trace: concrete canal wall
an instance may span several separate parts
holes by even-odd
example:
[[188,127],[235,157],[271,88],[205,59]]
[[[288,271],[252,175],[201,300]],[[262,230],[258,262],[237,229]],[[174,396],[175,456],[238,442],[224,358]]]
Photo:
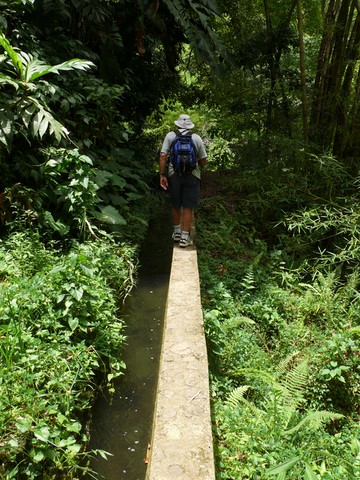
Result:
[[196,247],[188,247],[183,249],[175,245],[173,251],[172,263],[166,311],[154,420],[152,441],[149,446],[149,455],[146,480],[215,480],[215,475],[211,423],[210,412],[208,366],[207,354],[203,326],[203,320],[200,297],[200,290]]

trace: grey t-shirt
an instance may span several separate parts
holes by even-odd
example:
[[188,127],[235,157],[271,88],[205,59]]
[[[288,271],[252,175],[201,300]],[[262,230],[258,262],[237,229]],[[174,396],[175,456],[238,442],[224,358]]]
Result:
[[[202,159],[207,157],[205,147],[202,140],[200,136],[196,134],[192,134],[192,138],[194,143],[197,155],[197,160]],[[176,136],[175,132],[171,130],[166,136],[164,140],[162,145],[161,152],[167,155],[171,154],[170,153],[171,145]],[[199,165],[197,164],[196,168],[191,173],[200,179],[201,174]],[[171,176],[174,172],[173,167],[169,161],[168,168],[168,175]],[[185,134],[190,131],[186,129],[179,129],[181,134]]]

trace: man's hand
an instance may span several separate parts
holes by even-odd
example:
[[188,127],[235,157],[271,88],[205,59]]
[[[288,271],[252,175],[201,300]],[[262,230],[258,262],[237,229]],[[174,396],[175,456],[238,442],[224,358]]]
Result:
[[162,189],[166,191],[168,188],[168,180],[166,176],[160,176],[160,185]]

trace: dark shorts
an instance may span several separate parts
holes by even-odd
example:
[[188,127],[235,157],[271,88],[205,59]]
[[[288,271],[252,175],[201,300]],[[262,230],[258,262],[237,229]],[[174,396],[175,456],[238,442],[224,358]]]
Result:
[[200,190],[200,179],[193,175],[181,175],[173,174],[168,178],[169,184],[169,189],[172,205],[175,208],[191,208],[193,209],[198,207],[199,198]]

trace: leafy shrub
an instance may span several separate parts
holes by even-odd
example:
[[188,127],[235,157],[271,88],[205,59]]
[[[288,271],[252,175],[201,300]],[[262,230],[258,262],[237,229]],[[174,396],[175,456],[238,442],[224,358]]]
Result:
[[[316,251],[321,236],[308,239],[301,231],[287,231],[276,220],[287,216],[287,212],[296,211],[299,224],[305,225],[308,218],[299,207],[310,201],[304,194],[297,195],[295,185],[296,173],[266,170],[252,177],[253,171],[238,173],[236,177],[223,175],[213,187],[216,195],[206,196],[197,215],[198,248],[205,326],[209,350],[213,416],[216,445],[217,479],[242,478],[246,479],[269,478],[317,478],[352,479],[359,475],[359,449],[357,419],[359,384],[359,357],[356,351],[359,327],[359,273],[355,262],[348,261],[344,270],[330,260],[335,243],[328,241],[328,252],[319,257]],[[286,386],[275,375],[285,358],[293,359],[289,364],[289,373],[300,357],[308,366],[306,381],[293,379],[296,385],[301,385],[301,402],[289,405]],[[355,230],[355,217],[330,216],[329,222],[339,221],[338,228],[347,234],[347,258],[356,257],[356,239],[350,241]],[[319,418],[327,421],[314,430],[308,422]],[[338,185],[328,180],[324,188],[334,192]],[[299,178],[297,184],[299,188],[307,178]],[[288,191],[286,181],[292,181]],[[316,224],[321,229],[321,218]],[[302,352],[294,357],[294,352]]]
[[18,233],[13,235],[0,246],[1,297],[0,304],[0,347],[1,367],[0,450],[1,464],[0,471],[2,478],[77,478],[80,473],[88,470],[87,459],[98,452],[87,452],[86,413],[93,403],[99,383],[106,383],[111,388],[112,380],[123,373],[124,367],[119,351],[125,340],[123,323],[120,317],[118,304],[126,295],[131,287],[135,268],[133,261],[134,250],[124,245],[117,245],[110,239],[74,245],[66,255],[51,248],[45,249],[35,234],[31,235]]

